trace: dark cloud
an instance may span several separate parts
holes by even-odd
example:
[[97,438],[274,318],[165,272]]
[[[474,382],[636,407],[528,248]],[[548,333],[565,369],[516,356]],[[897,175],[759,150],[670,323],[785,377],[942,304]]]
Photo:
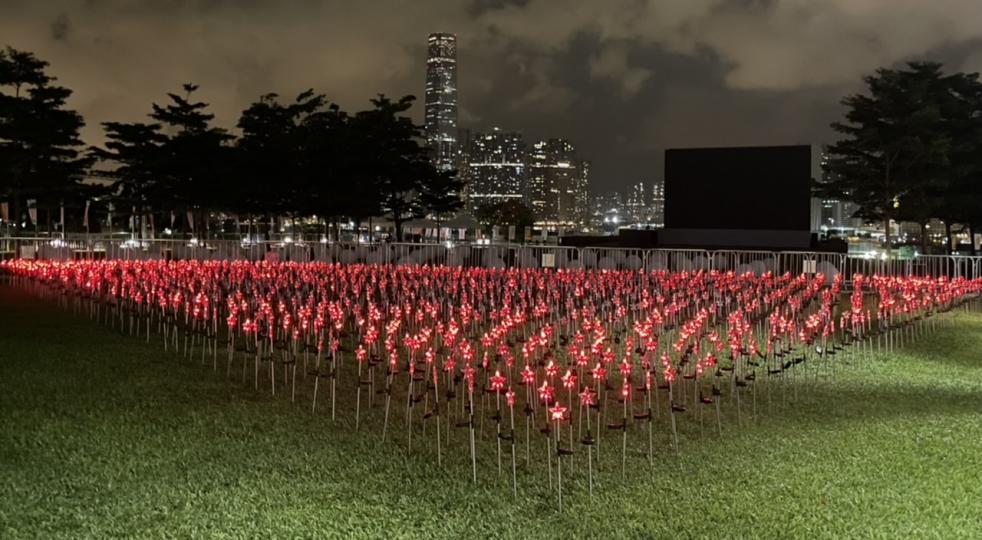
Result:
[[527,5],[531,0],[473,0],[469,8],[470,13],[474,15],[480,15],[486,12],[494,10],[502,9],[509,6],[514,6],[521,7]]
[[71,24],[67,15],[63,13],[58,15],[50,25],[51,34],[51,38],[56,41],[66,41],[71,29]]
[[75,91],[71,104],[87,117],[86,141],[101,142],[101,121],[143,119],[153,103],[188,80],[201,85],[200,98],[211,103],[219,123],[232,128],[244,106],[269,91],[290,97],[311,86],[348,110],[362,108],[375,93],[423,95],[426,34],[436,30],[458,34],[461,124],[476,130],[496,125],[525,132],[528,138],[568,136],[593,163],[593,183],[596,191],[659,178],[664,147],[725,144],[826,143],[833,137],[827,125],[840,114],[839,97],[861,89],[860,77],[878,67],[913,59],[939,59],[953,69],[982,70],[982,25],[977,0],[812,0],[808,2],[773,0],[438,0],[422,2],[410,0],[297,0],[281,2],[270,0],[45,0],[0,0],[0,41],[33,52],[51,63],[52,74]]

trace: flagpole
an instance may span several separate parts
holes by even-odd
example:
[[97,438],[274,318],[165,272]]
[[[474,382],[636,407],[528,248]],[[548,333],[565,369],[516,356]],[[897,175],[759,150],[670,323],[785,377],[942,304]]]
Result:
[[94,259],[94,249],[92,249],[90,242],[90,230],[88,218],[89,207],[90,203],[89,200],[86,200],[85,205],[83,220],[85,228],[85,232],[86,236],[85,243],[88,257]]
[[38,215],[36,204],[36,199],[32,199],[28,201],[28,213],[30,218],[33,223],[35,230],[35,244],[37,244],[37,240],[39,237],[39,231],[37,215]]
[[112,204],[110,201],[108,204],[108,221],[109,239],[106,246],[107,255],[107,259],[108,259],[112,249],[113,226],[112,221]]
[[6,239],[3,246],[5,251],[10,248],[11,243],[10,242],[11,235],[10,220],[10,209],[8,200],[3,202],[4,203],[0,203],[0,208],[2,216],[4,221],[6,232]]

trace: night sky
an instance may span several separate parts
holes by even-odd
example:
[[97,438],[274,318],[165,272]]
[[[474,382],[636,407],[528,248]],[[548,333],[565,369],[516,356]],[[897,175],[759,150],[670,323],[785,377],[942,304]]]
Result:
[[51,63],[50,73],[76,92],[70,104],[86,117],[85,142],[101,143],[100,121],[142,121],[151,105],[187,81],[199,84],[198,98],[211,103],[220,125],[232,129],[242,108],[267,91],[289,98],[310,86],[347,110],[363,109],[374,94],[414,94],[420,99],[414,113],[421,123],[426,34],[438,31],[458,34],[460,126],[478,130],[495,125],[524,132],[527,138],[566,136],[593,162],[591,189],[597,192],[661,178],[663,148],[681,146],[829,143],[833,135],[827,124],[841,115],[840,96],[861,89],[860,77],[878,67],[917,58],[942,61],[952,70],[982,71],[982,12],[978,0],[568,0],[484,1],[370,0],[353,1],[191,0],[0,0],[0,44],[32,51]]

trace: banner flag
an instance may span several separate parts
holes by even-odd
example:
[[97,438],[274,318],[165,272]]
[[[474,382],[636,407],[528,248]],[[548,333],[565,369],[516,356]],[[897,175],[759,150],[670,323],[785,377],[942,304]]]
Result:
[[37,226],[37,216],[36,199],[27,199],[28,212],[31,223]]

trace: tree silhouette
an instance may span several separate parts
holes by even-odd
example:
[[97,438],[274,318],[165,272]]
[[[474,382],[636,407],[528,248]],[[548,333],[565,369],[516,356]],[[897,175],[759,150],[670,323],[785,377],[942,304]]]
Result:
[[93,147],[90,154],[110,167],[100,171],[101,175],[114,181],[111,187],[114,202],[122,208],[137,208],[140,216],[157,209],[170,198],[167,185],[160,181],[164,164],[164,145],[168,139],[160,132],[161,124],[105,122],[103,126],[107,140],[104,148]]
[[83,144],[79,137],[79,131],[84,124],[82,117],[74,111],[64,108],[72,90],[51,84],[55,80],[44,72],[48,63],[38,59],[33,54],[8,47],[0,53],[0,197],[12,200],[11,220],[18,224],[22,218],[21,203],[30,197],[38,201],[38,208],[47,210],[50,224],[52,210],[63,204],[75,205],[87,196],[89,190],[82,184],[91,161],[89,157],[81,154]]
[[226,209],[229,176],[230,150],[226,143],[234,138],[223,129],[210,126],[215,115],[205,112],[208,105],[202,102],[191,102],[191,96],[198,87],[192,84],[183,84],[184,96],[168,92],[170,103],[164,106],[153,103],[151,117],[160,123],[167,137],[162,146],[163,156],[158,180],[162,183],[162,187],[171,193],[172,200],[166,203],[172,209],[186,210],[197,216],[195,220],[206,224],[206,210]]
[[[356,154],[359,165],[356,169],[365,172],[368,181],[377,197],[377,208],[393,222],[397,240],[402,242],[404,222],[422,217],[433,211],[448,212],[460,206],[442,195],[439,190],[449,190],[454,193],[459,192],[461,185],[454,180],[454,174],[438,172],[430,160],[429,151],[423,144],[423,128],[414,124],[404,113],[410,109],[415,98],[407,95],[395,102],[382,95],[372,100],[373,108],[356,114],[350,124],[353,138],[359,142],[360,149]],[[371,205],[364,208],[366,212],[374,212]]]
[[459,178],[457,171],[434,171],[434,176],[424,183],[420,195],[420,205],[438,220],[446,219],[453,216],[463,205],[462,192],[466,183]]
[[982,151],[982,87],[977,74],[958,73],[951,77],[951,90],[945,107],[952,142],[949,157],[950,166],[947,171],[947,187],[939,197],[937,217],[944,219],[948,253],[955,247],[952,236],[953,224],[961,224],[961,229],[968,232],[971,246],[971,253],[975,255],[974,233],[982,227]]
[[888,250],[891,244],[889,223],[903,216],[926,224],[925,218],[934,213],[933,202],[944,189],[945,177],[943,171],[947,164],[951,140],[946,128],[943,112],[949,80],[941,74],[941,65],[934,63],[911,63],[903,70],[882,69],[864,79],[870,93],[848,96],[841,101],[848,109],[845,122],[835,122],[831,126],[845,137],[828,148],[829,158],[826,166],[827,180],[816,186],[817,195],[853,201],[858,207],[857,217],[883,221],[885,230],[885,244]]
[[227,194],[234,210],[254,215],[261,214],[267,217],[273,213],[289,214],[293,216],[310,215],[316,212],[315,193],[308,179],[310,165],[306,145],[310,139],[310,119],[323,108],[326,98],[309,90],[299,94],[292,104],[284,105],[279,103],[277,94],[266,94],[243,111],[237,125],[243,132],[236,145],[236,186]]
[[438,171],[432,164],[421,130],[407,115],[415,99],[409,95],[394,101],[380,94],[369,109],[350,115],[309,89],[288,104],[281,103],[275,94],[266,94],[243,111],[237,125],[243,135],[237,139],[214,124],[206,103],[192,99],[198,86],[185,83],[181,93],[168,93],[164,104],[152,103],[149,122],[104,122],[106,143],[79,155],[81,117],[63,108],[70,91],[53,85],[44,71],[47,64],[28,53],[8,49],[0,53],[0,89],[11,89],[0,93],[0,197],[14,200],[14,216],[19,216],[22,199],[37,198],[42,208],[51,208],[67,199],[88,196],[81,183],[87,167],[98,159],[100,176],[112,180],[110,201],[125,212],[128,206],[142,217],[180,212],[195,216],[191,226],[199,231],[214,211],[261,217],[288,215],[296,218],[322,216],[337,223],[342,217],[360,222],[375,216],[387,216],[395,223],[396,237],[401,240],[404,222],[428,215],[438,219],[447,218],[463,205],[460,196],[463,186],[455,171]]
[[363,147],[353,134],[352,117],[332,103],[327,108],[316,111],[305,118],[300,131],[302,138],[301,199],[310,212],[323,216],[337,226],[343,216],[358,221],[379,213],[377,197],[374,193],[370,177],[362,167],[363,160],[358,157],[363,152]]

